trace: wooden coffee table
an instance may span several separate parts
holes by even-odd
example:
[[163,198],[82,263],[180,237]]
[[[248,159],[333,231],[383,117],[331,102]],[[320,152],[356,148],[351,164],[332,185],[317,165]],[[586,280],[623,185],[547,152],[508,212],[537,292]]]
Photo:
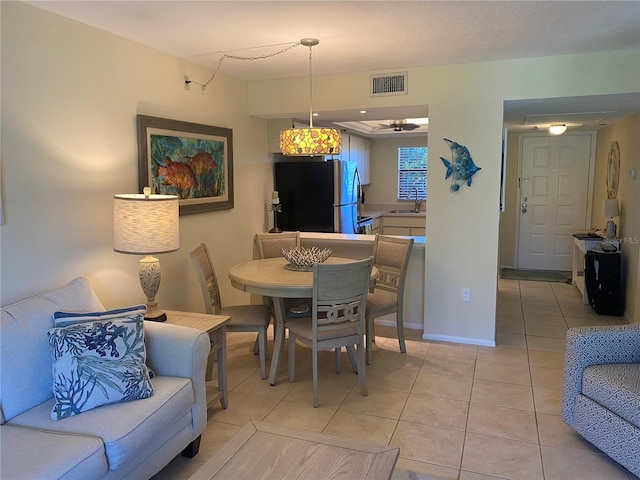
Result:
[[399,448],[382,445],[376,445],[318,433],[295,430],[265,423],[249,421],[244,427],[190,478],[190,480],[232,479],[275,479],[279,480],[290,479],[328,480],[333,478],[361,480],[366,479],[390,479],[399,454]]

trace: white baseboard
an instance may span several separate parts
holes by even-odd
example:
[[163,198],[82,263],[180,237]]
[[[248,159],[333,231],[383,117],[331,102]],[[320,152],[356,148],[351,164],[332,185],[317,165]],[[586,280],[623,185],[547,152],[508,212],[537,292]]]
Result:
[[[424,340],[431,340],[452,343],[457,343],[474,345],[494,347],[496,346],[495,341],[465,337],[458,337],[445,335],[431,334],[427,334],[423,333],[422,338]],[[375,324],[378,325],[392,327],[396,327],[395,313],[375,319]],[[404,323],[404,327],[407,329],[423,330],[423,325],[418,323]]]
[[[396,326],[396,321],[395,319],[391,320],[387,320],[383,317],[375,320],[375,324],[378,325],[393,327],[395,328]],[[423,330],[423,326],[422,324],[412,323],[408,323],[404,322],[404,327],[408,329]]]
[[424,333],[422,337],[425,340],[443,341],[443,342],[467,344],[483,346],[494,347],[496,346],[495,341],[486,340],[482,339],[477,339],[466,337],[458,337],[446,335],[430,334]]

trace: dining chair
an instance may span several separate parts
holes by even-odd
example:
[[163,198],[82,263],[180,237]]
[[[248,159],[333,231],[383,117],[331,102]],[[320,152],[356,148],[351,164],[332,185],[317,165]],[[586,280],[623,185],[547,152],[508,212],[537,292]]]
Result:
[[374,287],[367,296],[366,319],[366,326],[367,364],[371,364],[373,343],[375,338],[375,331],[374,318],[396,312],[396,326],[400,352],[405,353],[406,349],[403,323],[404,319],[403,298],[408,262],[414,241],[413,237],[409,239],[377,234],[375,238],[373,254],[379,274]]
[[285,249],[293,247],[300,247],[300,232],[294,232],[270,233],[255,233],[255,239],[258,247],[259,259],[282,257],[282,249]]
[[[210,314],[227,315],[231,317],[226,327],[228,332],[259,332],[254,351],[259,353],[261,379],[266,379],[267,331],[272,315],[270,305],[259,305],[247,304],[222,307],[219,285],[207,246],[203,243],[190,253],[202,291],[206,313]],[[213,365],[211,357],[207,369],[207,379],[210,379]]]
[[358,374],[361,393],[365,397],[368,393],[366,378],[365,351],[364,347],[365,313],[367,294],[373,262],[373,256],[366,259],[340,264],[313,264],[313,281],[312,312],[311,319],[307,318],[290,319],[287,323],[289,331],[289,381],[293,382],[295,378],[295,360],[296,340],[312,349],[313,403],[313,407],[318,407],[318,351],[337,349],[345,346],[355,370]]
[[[260,259],[283,257],[282,250],[294,247],[300,248],[300,231],[294,232],[270,233],[256,233],[254,238],[257,246],[258,255]],[[302,299],[284,298],[285,309],[287,317],[310,316],[310,299]]]

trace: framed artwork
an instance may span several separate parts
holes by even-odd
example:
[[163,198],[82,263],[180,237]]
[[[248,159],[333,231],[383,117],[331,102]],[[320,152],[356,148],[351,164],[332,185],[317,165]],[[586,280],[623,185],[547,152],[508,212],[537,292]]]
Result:
[[232,130],[225,128],[148,116],[137,115],[139,163],[139,187],[141,192],[144,187],[149,186],[152,194],[178,195],[180,215],[234,208],[233,185],[233,157]]

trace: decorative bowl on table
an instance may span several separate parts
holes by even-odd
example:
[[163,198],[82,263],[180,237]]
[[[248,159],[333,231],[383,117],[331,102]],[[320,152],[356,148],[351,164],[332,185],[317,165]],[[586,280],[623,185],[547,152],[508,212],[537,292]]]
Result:
[[317,247],[312,247],[308,249],[303,247],[291,247],[286,249],[282,249],[282,254],[289,263],[285,265],[285,269],[297,271],[312,271],[314,263],[322,263],[331,255],[332,251],[331,249],[320,249]]

